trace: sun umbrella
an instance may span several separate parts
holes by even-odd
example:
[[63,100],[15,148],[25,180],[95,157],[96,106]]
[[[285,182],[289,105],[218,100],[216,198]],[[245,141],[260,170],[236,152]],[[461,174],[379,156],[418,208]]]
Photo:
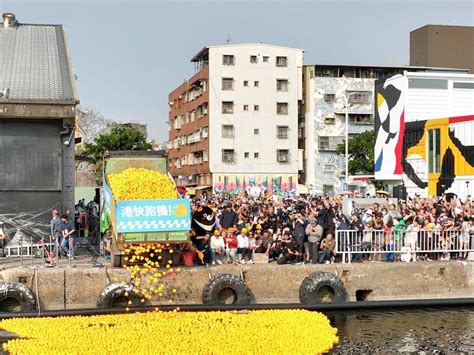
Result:
[[355,194],[351,191],[342,191],[337,194],[339,195],[343,195],[341,196],[347,195],[351,195]]
[[375,192],[377,193],[375,194],[385,195],[389,195],[389,192],[381,190],[379,190]]

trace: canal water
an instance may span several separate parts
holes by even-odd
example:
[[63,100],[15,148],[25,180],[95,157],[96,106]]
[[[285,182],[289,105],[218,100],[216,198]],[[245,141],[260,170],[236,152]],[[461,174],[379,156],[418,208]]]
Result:
[[[371,353],[397,353],[401,352],[422,354],[443,353],[470,354],[474,353],[474,307],[462,308],[431,309],[427,308],[419,309],[390,309],[373,311],[333,312],[326,312],[333,326],[337,327],[340,343],[333,349],[332,354],[343,354],[352,353],[356,354]],[[0,354],[4,354],[1,349],[1,344],[9,339],[12,335],[0,332]]]
[[358,353],[397,353],[401,352],[430,354],[435,353],[455,353],[474,354],[474,307],[467,308],[431,309],[427,308],[419,309],[391,309],[372,311],[334,312],[326,313],[333,326],[337,327],[340,342],[331,352],[335,354]]

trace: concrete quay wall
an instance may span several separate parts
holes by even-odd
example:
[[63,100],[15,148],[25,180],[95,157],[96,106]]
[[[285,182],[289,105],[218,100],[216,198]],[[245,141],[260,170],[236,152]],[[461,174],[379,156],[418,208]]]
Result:
[[[369,263],[365,264],[299,265],[258,264],[254,265],[225,265],[213,267],[204,267],[182,268],[180,273],[171,273],[162,279],[168,290],[175,288],[178,292],[171,297],[166,293],[163,298],[163,303],[167,302],[169,298],[173,298],[175,304],[202,304],[202,288],[211,276],[220,273],[230,273],[242,277],[251,291],[255,303],[299,303],[299,288],[304,278],[309,274],[316,271],[325,271],[337,274],[347,289],[350,301],[357,301],[357,295],[363,295],[365,301],[474,297],[474,262],[442,261],[419,263]],[[22,283],[31,289],[34,295],[38,294],[41,310],[49,310],[87,308],[96,307],[97,299],[106,285],[113,282],[128,281],[129,272],[123,269],[100,268],[65,268],[12,268],[0,272],[0,281],[10,281]]]

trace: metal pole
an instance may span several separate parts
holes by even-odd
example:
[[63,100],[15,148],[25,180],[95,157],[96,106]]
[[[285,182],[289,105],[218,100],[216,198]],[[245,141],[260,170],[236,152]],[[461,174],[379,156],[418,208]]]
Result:
[[30,262],[32,268],[33,266],[33,247],[32,236],[30,236]]
[[348,170],[349,156],[348,149],[349,145],[348,138],[349,137],[348,130],[349,121],[348,114],[348,95],[344,94],[345,102],[345,177],[346,189],[348,189]]
[[20,252],[21,264],[22,269],[24,265],[23,262],[23,236],[21,236],[20,239]]
[[71,240],[71,236],[68,237],[69,254],[68,258],[69,260],[69,267],[71,267],[72,257],[72,252],[71,254],[72,250],[71,245],[72,245]]
[[[41,264],[44,269],[45,265],[45,261],[44,256],[45,256],[44,252],[45,250],[44,245],[43,243],[42,252],[42,262]],[[49,260],[49,256],[48,254],[48,258]],[[50,247],[51,249],[51,246]]]

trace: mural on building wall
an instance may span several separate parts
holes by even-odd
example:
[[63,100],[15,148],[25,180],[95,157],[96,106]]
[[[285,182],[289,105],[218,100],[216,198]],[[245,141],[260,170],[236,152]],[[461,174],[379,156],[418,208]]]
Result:
[[[474,129],[474,115],[427,120],[405,123],[405,139],[403,145],[403,159],[402,164],[405,184],[409,193],[432,196],[440,196],[445,193],[451,192],[459,194],[470,187],[465,185],[465,181],[473,181],[474,169],[474,139],[472,133]],[[439,172],[428,173],[428,159],[427,155],[428,135],[430,130],[439,130]]]
[[335,192],[342,190],[343,188],[344,177],[341,174],[341,172],[345,171],[345,158],[343,154],[337,154],[334,152],[319,152],[318,158],[315,163],[315,182],[314,186],[316,191],[320,193],[324,192],[324,186],[332,186]]
[[[347,91],[351,91],[370,92],[369,99],[365,104],[351,104],[349,111],[350,114],[373,115],[373,99],[372,95],[374,88],[374,79],[347,78],[317,77],[315,80],[315,108],[314,112],[315,126],[315,132],[322,136],[343,136],[345,133],[345,101],[344,97]],[[365,131],[369,128],[364,125],[349,125],[349,134],[357,134]],[[325,118],[334,118],[334,124],[325,124]],[[329,100],[325,99],[327,94],[334,95],[334,100]],[[374,129],[371,124],[369,129]]]
[[253,187],[258,187],[263,192],[268,192],[275,194],[296,193],[297,175],[288,174],[274,175],[235,175],[231,174],[229,175],[213,174],[213,187],[214,193],[227,193],[238,194],[244,192],[248,192]]
[[[437,117],[417,117],[415,121],[405,121],[405,99],[403,90],[405,77],[401,75],[396,75],[392,77],[378,80],[375,87],[377,104],[375,115],[375,139],[374,156],[375,164],[374,169],[376,179],[385,180],[402,179],[409,197],[417,194],[424,196],[440,196],[446,193],[454,193],[461,197],[469,194],[469,184],[474,185],[474,119],[472,108],[467,110],[468,115],[441,118]],[[433,137],[438,136],[435,143],[440,147],[430,153],[430,131]]]
[[377,80],[376,85],[376,104],[374,125],[376,140],[374,151],[374,162],[375,160],[374,172],[377,179],[394,179],[401,178],[402,170],[402,148],[404,129],[404,103],[402,95],[403,75],[396,75],[389,78]]
[[[351,104],[349,110],[350,115],[373,115],[373,101],[374,79],[346,78],[318,77],[313,80],[315,80],[314,104],[315,154],[315,169],[313,185],[316,191],[322,192],[325,185],[332,186],[335,192],[339,191],[343,189],[344,176],[342,174],[345,170],[345,160],[343,154],[337,154],[334,150],[335,147],[331,147],[331,151],[323,150],[319,150],[319,137],[329,137],[333,139],[337,139],[342,143],[345,136],[345,101],[344,97],[348,91],[357,91],[369,93],[368,101],[360,104]],[[349,135],[359,134],[373,129],[373,124],[349,124]],[[328,118],[333,120],[333,122],[326,122]],[[326,95],[335,95],[328,97]]]

